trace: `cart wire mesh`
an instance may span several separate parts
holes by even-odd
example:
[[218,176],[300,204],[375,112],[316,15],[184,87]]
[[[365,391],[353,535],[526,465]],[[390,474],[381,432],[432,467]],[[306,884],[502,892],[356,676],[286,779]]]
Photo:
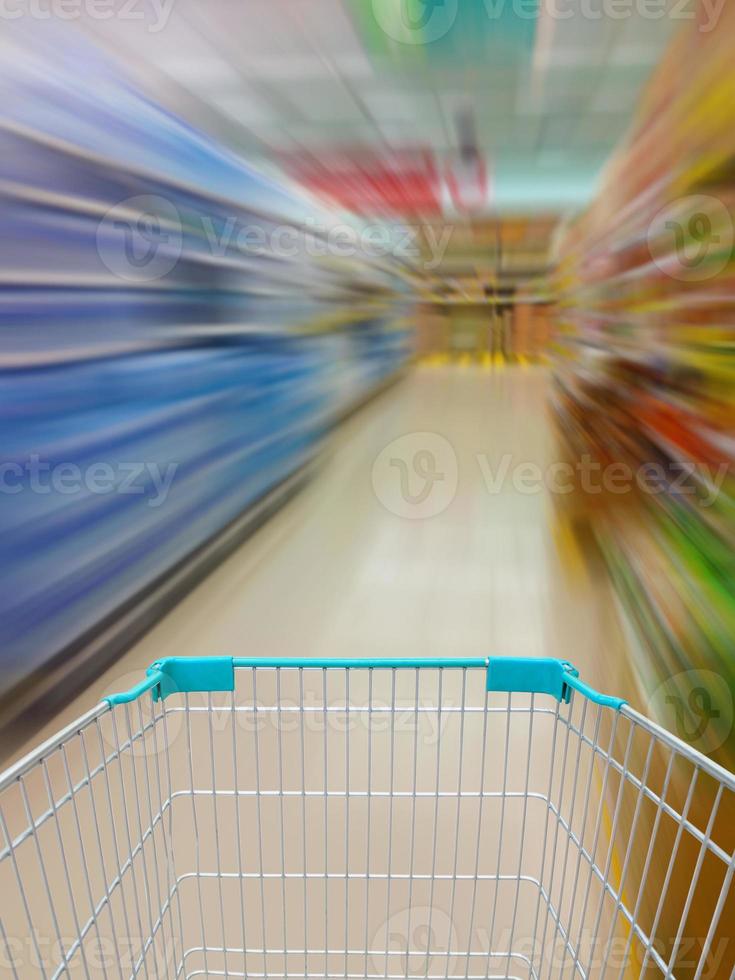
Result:
[[487,662],[412,666],[296,666],[238,667],[234,690],[138,696],[114,705],[104,702],[0,777],[0,977],[147,977],[420,978],[429,979],[664,977],[710,980],[734,977],[735,778],[725,770],[624,704],[617,709],[571,689],[569,704],[546,693],[486,691]]

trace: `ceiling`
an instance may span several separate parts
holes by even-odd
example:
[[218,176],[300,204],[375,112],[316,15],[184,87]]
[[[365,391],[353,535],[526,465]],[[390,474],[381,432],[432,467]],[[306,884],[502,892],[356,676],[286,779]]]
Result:
[[[148,0],[148,14],[140,21],[89,22],[88,27],[156,98],[267,170],[284,172],[322,193],[330,190],[344,207],[369,213],[395,210],[405,188],[404,211],[422,210],[439,214],[563,212],[589,200],[602,166],[630,122],[642,87],[670,38],[673,19],[649,19],[631,9],[627,19],[553,18],[534,9],[534,0],[429,0],[387,0],[170,0],[156,7]],[[425,23],[422,30],[411,31],[405,25]]]

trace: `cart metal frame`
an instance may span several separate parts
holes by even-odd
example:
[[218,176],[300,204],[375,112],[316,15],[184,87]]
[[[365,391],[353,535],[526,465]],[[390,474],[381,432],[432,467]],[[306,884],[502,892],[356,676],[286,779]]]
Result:
[[214,657],[159,660],[135,688],[109,697],[0,775],[0,977],[189,977],[392,978],[419,976],[425,980],[658,976],[703,980],[735,979],[733,943],[735,776],[619,699],[600,694],[582,682],[572,664],[554,659],[322,660]]

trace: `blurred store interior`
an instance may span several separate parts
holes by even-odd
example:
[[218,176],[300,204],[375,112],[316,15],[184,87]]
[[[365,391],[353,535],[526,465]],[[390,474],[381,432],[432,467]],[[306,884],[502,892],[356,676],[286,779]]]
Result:
[[64,4],[42,0],[0,20],[2,251],[2,498],[0,509],[3,756],[13,757],[163,656],[205,654],[292,656],[559,656],[574,662],[592,684],[615,691],[724,765],[733,765],[735,485],[733,481],[735,124],[735,8],[711,3],[549,4],[367,0],[183,0]]

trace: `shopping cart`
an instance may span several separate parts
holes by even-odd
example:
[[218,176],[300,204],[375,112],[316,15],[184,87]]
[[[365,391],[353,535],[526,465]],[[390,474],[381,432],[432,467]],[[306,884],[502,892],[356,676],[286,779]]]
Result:
[[175,658],[157,662],[134,690],[108,698],[0,777],[0,902],[0,976],[29,977],[330,977],[529,978],[656,976],[716,980],[735,976],[734,776],[619,700],[587,688],[569,663],[547,659],[340,661]]

